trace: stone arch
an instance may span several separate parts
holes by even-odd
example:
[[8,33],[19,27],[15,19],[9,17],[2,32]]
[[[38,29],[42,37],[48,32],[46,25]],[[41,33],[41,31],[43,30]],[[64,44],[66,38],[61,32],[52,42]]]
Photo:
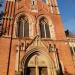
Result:
[[53,25],[52,20],[51,22],[51,17],[44,14],[40,14],[37,18],[37,23],[39,23],[40,18],[45,17],[48,21],[49,24]]
[[24,57],[21,62],[21,67],[23,71],[25,67],[26,68],[28,65],[29,60],[35,55],[40,56],[43,58],[46,58],[44,59],[46,63],[46,67],[48,68],[47,71],[48,71],[48,75],[52,74],[55,75],[56,75],[55,65],[53,59],[44,51],[39,49],[33,48],[35,49],[30,50],[27,52],[26,53]]
[[42,14],[38,16],[37,19],[37,26],[36,24],[37,28],[37,35],[40,35],[40,31],[39,22],[40,18],[45,17],[48,21],[50,33],[52,39],[55,39],[55,32],[53,23],[50,16],[49,16]]
[[26,16],[30,21],[30,16],[28,15],[31,15],[23,12],[20,13],[18,13],[15,18],[16,23],[17,22],[19,17],[22,15]]

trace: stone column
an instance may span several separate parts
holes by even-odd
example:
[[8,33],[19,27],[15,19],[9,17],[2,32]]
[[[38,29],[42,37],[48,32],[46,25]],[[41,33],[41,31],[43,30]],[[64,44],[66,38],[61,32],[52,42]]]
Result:
[[38,57],[36,55],[35,59],[35,63],[36,67],[35,65],[36,69],[36,75],[39,75],[38,68]]
[[39,75],[38,72],[39,74],[38,70],[38,66],[36,64],[36,75]]
[[48,71],[48,75],[51,75],[51,71],[49,66],[47,70]]
[[16,59],[15,70],[17,73],[19,70],[19,47],[17,45],[16,52]]

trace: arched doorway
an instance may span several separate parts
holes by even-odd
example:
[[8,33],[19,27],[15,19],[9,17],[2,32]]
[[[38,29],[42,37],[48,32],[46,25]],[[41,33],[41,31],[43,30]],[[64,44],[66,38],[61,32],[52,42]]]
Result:
[[[36,54],[32,56],[28,62],[24,72],[26,72],[23,74],[30,75],[48,75],[47,66],[48,68],[47,63],[42,55]],[[41,57],[42,57],[42,58],[41,59]]]
[[31,51],[27,53],[27,57],[26,55],[24,59],[23,60],[23,64],[22,62],[23,66],[23,71],[22,75],[56,75],[56,73],[54,65],[52,59],[49,59],[48,55],[49,57],[49,55],[45,53],[47,52],[37,50],[33,50],[31,53]]

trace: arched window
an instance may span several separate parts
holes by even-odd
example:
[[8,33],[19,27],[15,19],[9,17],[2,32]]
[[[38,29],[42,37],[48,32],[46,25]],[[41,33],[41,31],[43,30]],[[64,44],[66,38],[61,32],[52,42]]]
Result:
[[29,37],[29,23],[27,17],[22,15],[22,16],[19,17],[17,25],[17,36],[20,37]]
[[49,26],[48,22],[46,18],[42,17],[39,22],[40,28],[40,33],[42,38],[50,38],[50,33]]

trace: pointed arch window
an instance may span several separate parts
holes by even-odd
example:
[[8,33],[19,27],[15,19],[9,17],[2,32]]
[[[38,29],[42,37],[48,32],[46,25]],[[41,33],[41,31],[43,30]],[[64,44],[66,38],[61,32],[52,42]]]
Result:
[[48,22],[46,18],[42,17],[39,22],[40,28],[41,39],[42,38],[50,38],[50,33],[49,26]]
[[29,24],[28,20],[26,16],[20,16],[18,20],[17,27],[17,36],[20,37],[29,37]]

